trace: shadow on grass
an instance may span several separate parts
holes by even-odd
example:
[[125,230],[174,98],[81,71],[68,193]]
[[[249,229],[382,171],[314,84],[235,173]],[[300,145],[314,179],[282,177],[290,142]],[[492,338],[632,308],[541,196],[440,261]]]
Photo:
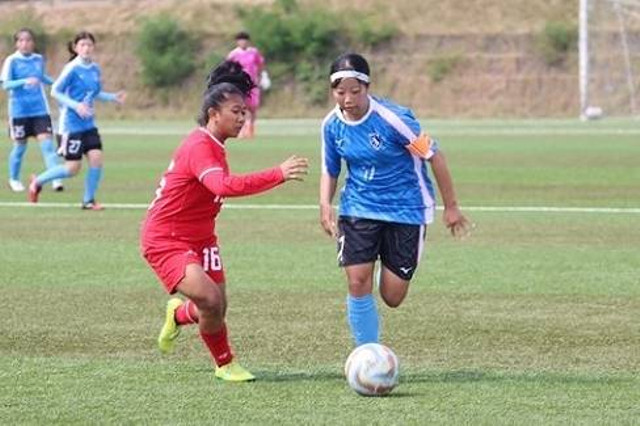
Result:
[[[315,383],[322,382],[339,382],[346,387],[346,381],[344,375],[340,373],[327,371],[303,372],[276,372],[265,370],[257,370],[255,374],[259,382],[274,383],[299,382],[306,381]],[[378,397],[379,396],[365,397],[374,399],[379,398],[410,398],[420,395],[415,392],[399,391],[395,390],[389,394]]]
[[[552,372],[511,372],[467,370],[458,370],[454,371],[401,371],[400,384],[441,383],[491,383],[510,382],[576,384],[614,384],[635,382],[640,380],[640,376],[631,373],[611,374],[588,374]],[[345,378],[341,371],[337,370],[282,371],[277,371],[269,369],[252,370],[259,382],[275,383],[298,382],[330,382],[335,381],[344,382]],[[393,392],[393,397],[405,397],[416,396],[412,392]],[[209,372],[208,368],[202,368],[202,372]]]

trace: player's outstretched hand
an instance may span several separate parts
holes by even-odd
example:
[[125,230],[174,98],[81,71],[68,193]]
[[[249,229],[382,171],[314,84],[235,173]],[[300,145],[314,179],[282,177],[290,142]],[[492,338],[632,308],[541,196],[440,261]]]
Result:
[[117,103],[122,105],[125,101],[127,96],[127,92],[125,91],[120,91],[116,93],[116,99],[115,99]]
[[308,161],[306,158],[298,157],[294,155],[290,157],[281,164],[280,167],[284,177],[285,181],[292,180],[296,180],[300,181],[304,180],[304,176],[308,174]]
[[461,212],[458,207],[452,207],[444,209],[443,217],[445,224],[450,231],[453,237],[460,239],[470,236],[473,225]]

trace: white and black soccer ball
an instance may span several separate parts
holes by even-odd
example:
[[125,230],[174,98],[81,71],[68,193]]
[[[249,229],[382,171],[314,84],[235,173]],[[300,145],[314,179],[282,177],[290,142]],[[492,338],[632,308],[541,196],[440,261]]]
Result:
[[345,364],[345,373],[349,386],[360,395],[367,396],[382,396],[391,392],[398,383],[399,371],[399,365],[397,357],[391,349],[381,344],[373,343],[369,343],[357,347],[350,354]]

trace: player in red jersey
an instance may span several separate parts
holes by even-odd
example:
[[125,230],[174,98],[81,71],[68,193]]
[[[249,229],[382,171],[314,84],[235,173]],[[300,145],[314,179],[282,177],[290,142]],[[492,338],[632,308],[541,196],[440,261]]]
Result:
[[187,299],[172,298],[167,305],[165,322],[158,339],[159,349],[165,353],[172,351],[181,326],[194,323],[198,324],[201,337],[216,362],[215,376],[227,381],[249,381],[256,378],[234,360],[227,334],[225,315],[227,305],[225,291],[225,275],[215,231],[215,220],[226,197],[244,196],[264,192],[289,180],[302,180],[307,171],[308,163],[306,159],[292,156],[280,165],[263,171],[242,175],[231,175],[226,158],[225,143],[228,138],[237,136],[245,122],[247,109],[245,99],[255,85],[237,62],[225,61],[210,73],[198,122],[200,126],[191,132],[175,151],[171,163],[161,180],[144,222],[141,235],[141,249],[144,257],[170,294],[181,293]]

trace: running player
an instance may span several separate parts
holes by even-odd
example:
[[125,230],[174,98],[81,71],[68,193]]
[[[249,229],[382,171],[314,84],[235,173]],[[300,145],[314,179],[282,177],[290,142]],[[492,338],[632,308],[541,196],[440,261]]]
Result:
[[[444,202],[444,222],[455,236],[466,232],[468,221],[459,210],[451,177],[443,154],[436,140],[421,132],[420,125],[410,110],[390,101],[369,95],[370,71],[368,63],[361,55],[350,53],[338,57],[330,68],[330,86],[337,105],[325,118],[322,125],[322,160],[323,168],[320,185],[320,219],[323,230],[338,241],[338,262],[345,270],[348,283],[347,312],[351,332],[356,346],[379,341],[379,317],[375,298],[372,294],[375,262],[380,258],[381,266],[376,279],[382,299],[390,308],[399,306],[407,294],[410,281],[417,268],[425,238],[427,225],[432,222],[435,208],[435,193],[425,165],[430,164]],[[348,171],[340,201],[339,218],[337,224],[332,204],[335,193],[343,159]]]
[[[13,147],[9,157],[9,186],[13,192],[23,192],[25,188],[20,179],[23,158],[27,148],[27,141],[29,137],[35,137],[39,141],[42,155],[46,168],[50,169],[59,164],[52,139],[52,126],[49,107],[44,90],[44,84],[53,84],[53,79],[46,74],[44,57],[35,51],[35,37],[33,31],[27,28],[22,28],[14,34],[16,51],[5,59],[0,77],[3,89],[9,91],[9,128],[10,136],[13,141]],[[63,191],[63,185],[58,179],[52,182],[54,190]]]
[[215,376],[225,381],[250,381],[255,377],[236,361],[230,346],[225,319],[226,306],[225,274],[215,230],[216,219],[225,198],[250,195],[269,190],[288,180],[301,180],[307,171],[307,160],[293,155],[279,166],[259,172],[242,175],[231,175],[227,161],[225,144],[228,138],[237,137],[244,123],[247,109],[245,99],[254,85],[250,77],[237,62],[225,61],[210,73],[198,121],[199,126],[186,137],[174,153],[171,163],[161,179],[155,197],[148,210],[141,234],[141,252],[169,294],[180,293],[187,299],[173,298],[167,302],[165,322],[158,338],[159,350],[164,353],[172,351],[181,326],[197,323],[201,338],[216,363]]
[[94,100],[108,101],[122,104],[127,96],[125,92],[112,93],[102,92],[101,69],[92,59],[95,43],[95,37],[90,32],[79,32],[69,44],[70,60],[65,66],[61,74],[52,86],[52,94],[62,107],[60,117],[62,134],[59,152],[65,157],[65,164],[49,169],[37,176],[32,176],[29,188],[29,198],[31,202],[37,202],[42,185],[51,180],[68,178],[77,174],[81,168],[83,155],[85,155],[89,164],[85,180],[85,189],[81,207],[85,210],[103,210],[102,206],[94,199],[102,176],[103,159],[101,138],[94,120]]
[[254,86],[247,100],[247,104],[249,112],[249,117],[239,136],[242,137],[252,138],[255,133],[255,124],[257,117],[257,111],[260,105],[261,98],[260,81],[265,64],[264,57],[257,48],[251,45],[251,39],[249,33],[242,31],[237,34],[235,38],[237,47],[228,54],[227,59],[235,61],[241,64],[245,72],[249,74],[254,84]]

